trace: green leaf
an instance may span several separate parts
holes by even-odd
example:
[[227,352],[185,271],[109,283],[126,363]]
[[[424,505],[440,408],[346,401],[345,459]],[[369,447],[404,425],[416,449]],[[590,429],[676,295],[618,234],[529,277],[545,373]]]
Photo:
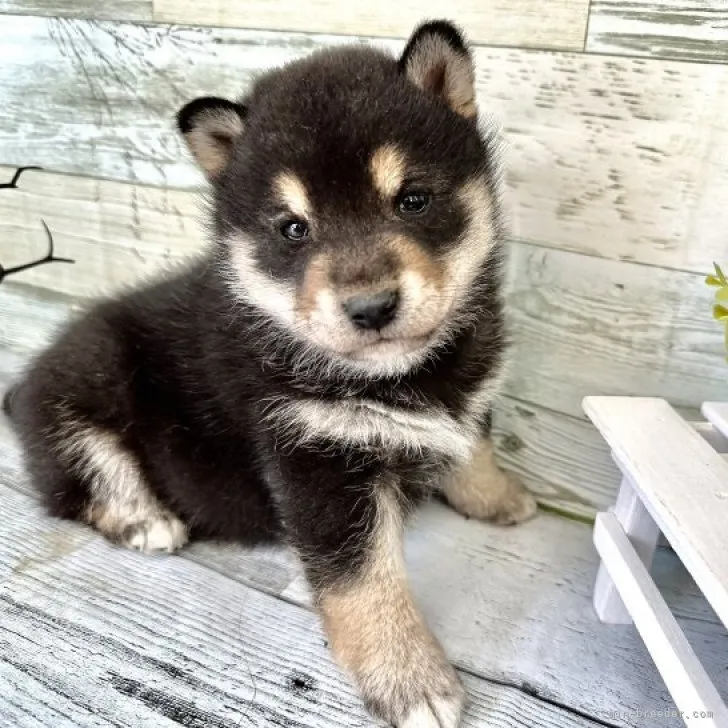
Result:
[[705,283],[710,286],[719,287],[723,285],[719,279],[712,275],[708,275],[705,280]]
[[728,287],[723,286],[716,292],[715,297],[715,301],[722,304],[724,303],[728,304]]
[[718,264],[714,262],[714,266],[715,274],[716,278],[724,285],[728,285],[728,281],[725,276]]
[[728,321],[728,308],[725,307],[719,304],[715,304],[713,307],[713,318],[717,320],[724,321]]

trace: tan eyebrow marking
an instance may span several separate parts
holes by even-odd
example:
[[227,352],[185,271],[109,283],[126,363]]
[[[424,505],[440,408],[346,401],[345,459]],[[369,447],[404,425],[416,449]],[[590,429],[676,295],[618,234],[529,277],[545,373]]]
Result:
[[275,181],[275,188],[282,201],[293,214],[308,220],[311,215],[311,209],[306,189],[301,179],[292,172],[287,171],[278,175]]
[[406,161],[404,153],[392,144],[385,144],[377,149],[372,156],[369,167],[376,190],[386,199],[392,198],[400,189],[405,179]]

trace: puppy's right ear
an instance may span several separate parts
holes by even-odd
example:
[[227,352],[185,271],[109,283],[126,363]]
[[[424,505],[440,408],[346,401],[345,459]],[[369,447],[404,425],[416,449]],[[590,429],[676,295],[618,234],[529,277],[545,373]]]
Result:
[[202,97],[194,100],[183,107],[177,114],[178,127],[198,164],[209,179],[214,179],[224,170],[228,163],[236,140],[243,134],[245,127],[246,108],[242,105],[225,99],[214,97]]

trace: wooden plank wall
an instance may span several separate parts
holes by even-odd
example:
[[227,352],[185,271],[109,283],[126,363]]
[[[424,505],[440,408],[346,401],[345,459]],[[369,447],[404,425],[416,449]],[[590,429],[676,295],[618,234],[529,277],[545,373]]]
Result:
[[[617,475],[602,442],[581,414],[580,401],[585,394],[643,394],[663,396],[689,413],[705,399],[728,397],[728,371],[720,328],[711,320],[711,293],[702,282],[713,261],[728,262],[728,3],[705,0],[453,0],[428,4],[428,15],[455,18],[474,40],[480,107],[500,120],[507,143],[507,201],[513,229],[509,299],[516,345],[511,377],[495,420],[501,455],[549,505],[585,517],[613,500]],[[203,244],[197,193],[201,180],[174,131],[174,111],[194,94],[240,94],[258,72],[328,45],[345,42],[371,43],[397,51],[421,14],[419,2],[370,3],[358,11],[332,0],[281,3],[178,0],[0,0],[0,182],[12,180],[17,166],[40,166],[44,170],[24,172],[15,188],[0,189],[0,263],[5,269],[44,256],[47,249],[46,224],[53,235],[56,255],[76,261],[36,267],[4,279],[0,287],[0,344],[24,355],[43,345],[56,327],[91,297],[130,284],[197,251]]]

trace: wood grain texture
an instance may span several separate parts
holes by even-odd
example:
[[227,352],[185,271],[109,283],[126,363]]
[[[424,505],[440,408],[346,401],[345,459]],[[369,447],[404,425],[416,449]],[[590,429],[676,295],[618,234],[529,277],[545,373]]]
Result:
[[[242,725],[292,728],[365,725],[369,724],[353,688],[332,663],[316,618],[308,611],[270,597],[176,556],[149,560],[107,545],[87,530],[42,518],[31,499],[3,488],[0,494],[6,528],[0,548],[0,607],[4,637],[0,650],[0,717],[7,726],[129,726],[231,728]],[[463,726],[529,726],[587,728],[598,724],[509,687],[468,676],[464,678],[470,701]]]
[[[202,227],[202,200],[194,192],[129,184],[28,170],[22,173],[16,189],[0,191],[0,261],[5,269],[42,258],[47,251],[48,242],[42,223],[46,224],[53,238],[55,255],[75,260],[74,265],[51,263],[32,268],[7,278],[78,297],[105,295],[174,267],[199,252],[205,243]],[[12,178],[14,168],[0,167],[0,180]]]
[[[153,17],[151,0],[0,0],[0,14],[16,14],[74,18],[90,18],[102,20],[152,21]],[[4,21],[0,17],[0,31]]]
[[631,2],[627,0],[592,0],[586,47],[588,51],[714,62],[728,62],[728,6],[725,2],[713,0],[649,0],[645,2]]
[[408,37],[417,23],[428,18],[447,18],[462,25],[473,43],[506,46],[520,46],[582,50],[588,12],[588,0],[482,0],[476,3],[466,0],[430,0],[424,13],[423,6],[415,0],[405,0],[395,4],[384,2],[342,4],[336,0],[315,0],[303,4],[292,1],[272,4],[266,0],[249,0],[243,4],[216,0],[201,3],[194,0],[154,0],[154,19],[163,22],[234,27],[403,38]]
[[592,518],[597,511],[606,509],[614,503],[620,480],[619,472],[610,457],[608,448],[593,426],[583,419],[549,410],[508,397],[501,397],[495,409],[493,433],[500,463],[507,469],[517,473],[541,503],[573,515]]
[[[728,212],[723,193],[728,183],[728,66],[490,48],[476,48],[477,82],[482,109],[500,119],[505,133],[509,207],[516,236],[525,241],[601,256],[701,272],[728,256],[728,247],[722,231],[728,227]],[[193,187],[201,182],[174,130],[174,112],[196,94],[235,95],[247,89],[256,73],[337,42],[367,42],[361,39],[214,28],[171,27],[5,16],[0,41],[0,92],[6,101],[0,109],[0,164],[37,164],[53,170],[173,187]],[[401,41],[376,40],[374,45],[401,50]]]
[[[665,397],[680,407],[696,407],[705,400],[728,398],[728,383],[721,328],[711,317],[711,293],[700,275],[615,261],[519,243],[511,245],[509,304],[516,346],[507,391],[514,398],[580,418],[582,397],[591,394],[641,394]],[[199,199],[193,193],[48,174],[30,171],[21,176],[19,189],[0,193],[0,261],[5,267],[35,259],[44,253],[47,244],[40,221],[45,220],[55,239],[57,254],[75,259],[75,265],[47,264],[7,278],[6,285],[14,281],[81,297],[110,293],[180,263],[204,247]],[[15,320],[7,321],[5,339],[8,346],[19,344],[22,337],[33,331]],[[29,306],[53,304],[29,299]],[[10,167],[0,171],[10,176]]]
[[51,341],[58,330],[71,316],[79,314],[83,308],[81,303],[76,299],[42,289],[11,283],[8,278],[0,287],[0,350],[10,352],[14,362],[26,361],[28,357],[39,351]]
[[[30,498],[0,487],[7,534],[0,546],[0,567],[7,575],[0,590],[20,605],[3,614],[3,623],[12,625],[11,641],[5,644],[25,671],[8,684],[8,692],[25,679],[24,703],[36,707],[32,697],[39,689],[50,705],[67,710],[92,703],[101,717],[109,720],[109,700],[115,699],[114,712],[154,708],[119,695],[108,675],[114,671],[169,695],[170,705],[194,703],[219,719],[230,717],[225,711],[252,705],[249,716],[256,716],[261,703],[271,712],[288,703],[291,725],[364,725],[350,689],[330,666],[315,619],[248,588],[270,590],[270,581],[248,567],[249,551],[228,547],[239,559],[217,560],[215,546],[193,546],[184,557],[149,559],[111,547],[84,527],[51,521],[39,515]],[[678,727],[678,720],[630,718],[627,711],[669,705],[669,697],[634,629],[616,630],[599,625],[589,605],[596,560],[589,527],[544,515],[522,528],[503,529],[465,520],[448,509],[434,505],[425,509],[407,536],[407,563],[417,598],[452,659],[470,675],[486,679],[466,682],[472,702],[465,726],[564,727],[592,725],[575,713],[585,713],[614,726]],[[669,603],[711,675],[720,675],[728,638],[683,570],[670,553],[659,553],[653,571]],[[322,712],[321,723],[311,723],[306,710],[284,694],[288,675],[299,672],[312,678],[323,696],[312,693],[312,709]],[[70,669],[56,669],[41,656],[51,650],[69,661]],[[293,583],[301,576],[294,563],[281,560]],[[125,712],[112,713],[124,725]],[[201,680],[190,685],[190,670]],[[39,645],[31,653],[27,640]]]
[[711,317],[712,291],[705,286],[703,276],[642,266],[524,245],[513,246],[510,267],[513,281],[508,300],[516,343],[506,392],[516,398],[577,417],[581,416],[581,399],[591,394],[662,396],[678,407],[697,407],[706,400],[728,400],[728,367],[725,356],[722,328]]

